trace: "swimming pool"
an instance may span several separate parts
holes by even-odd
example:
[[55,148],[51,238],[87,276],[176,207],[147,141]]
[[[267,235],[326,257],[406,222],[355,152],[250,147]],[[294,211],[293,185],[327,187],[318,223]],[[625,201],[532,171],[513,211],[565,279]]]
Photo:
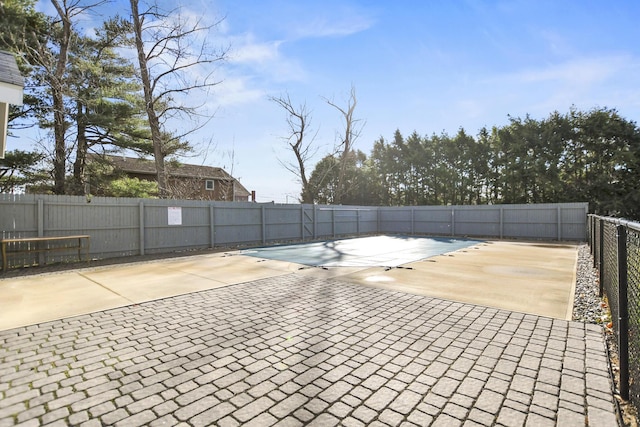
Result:
[[396,236],[370,236],[365,237],[318,242],[256,248],[241,251],[241,254],[261,258],[291,262],[309,266],[324,267],[394,267],[465,248],[483,242],[480,240],[436,237]]

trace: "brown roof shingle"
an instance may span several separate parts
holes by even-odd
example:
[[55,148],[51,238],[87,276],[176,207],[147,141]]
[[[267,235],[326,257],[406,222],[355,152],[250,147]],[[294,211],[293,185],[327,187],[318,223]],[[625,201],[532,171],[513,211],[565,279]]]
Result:
[[[235,180],[236,184],[236,194],[246,196],[251,194],[239,181],[234,178],[223,169],[218,167],[205,166],[186,164],[175,161],[167,161],[165,165],[167,174],[176,177],[221,180]],[[154,175],[157,173],[154,160],[121,156],[104,155],[100,157],[106,160],[116,169],[130,173]]]
[[24,81],[23,77],[18,69],[17,64],[13,55],[9,52],[0,50],[0,82],[10,84],[15,86],[24,87]]

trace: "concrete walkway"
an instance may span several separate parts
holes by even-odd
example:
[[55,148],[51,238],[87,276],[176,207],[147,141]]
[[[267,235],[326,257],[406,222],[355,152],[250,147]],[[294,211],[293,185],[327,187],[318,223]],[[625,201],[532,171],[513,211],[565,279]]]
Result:
[[479,243],[469,248],[407,264],[399,268],[369,267],[310,268],[290,262],[262,259],[241,255],[242,252],[216,253],[155,261],[94,268],[83,268],[72,271],[3,279],[0,273],[0,330],[29,325],[153,300],[265,278],[281,276],[294,272],[308,277],[337,278],[349,282],[499,308],[567,320],[571,318],[577,254],[577,245],[492,241]]
[[302,426],[422,426],[617,426],[606,354],[600,327],[434,298],[293,273],[0,332],[0,426],[26,425],[77,426],[149,426],[172,425],[195,426]]

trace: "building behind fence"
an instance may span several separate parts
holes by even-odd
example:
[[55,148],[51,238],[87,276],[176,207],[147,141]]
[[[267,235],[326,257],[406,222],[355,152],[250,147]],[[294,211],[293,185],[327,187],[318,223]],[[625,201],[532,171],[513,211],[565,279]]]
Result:
[[620,394],[623,399],[630,400],[636,408],[640,407],[640,223],[611,218],[589,215],[588,226],[589,243],[594,260],[594,265],[599,271],[600,296],[606,296],[610,308],[613,328],[616,338],[620,368]]
[[[95,259],[182,251],[198,249],[264,245],[292,241],[307,241],[373,234],[421,234],[443,236],[585,241],[587,230],[586,216],[588,212],[588,203],[521,205],[386,207],[304,205],[145,199],[99,198],[87,199],[81,196],[0,195],[0,238],[61,236],[83,234],[91,237],[90,255]],[[10,265],[19,265],[26,260],[10,259]]]

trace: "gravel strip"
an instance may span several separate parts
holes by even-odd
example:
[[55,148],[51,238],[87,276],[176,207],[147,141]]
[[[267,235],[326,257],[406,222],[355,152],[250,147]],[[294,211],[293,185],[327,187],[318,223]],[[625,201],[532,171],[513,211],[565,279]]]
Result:
[[588,323],[599,324],[607,322],[609,317],[608,311],[602,302],[602,298],[598,296],[599,292],[598,275],[597,271],[593,266],[593,261],[588,244],[581,244],[578,251],[576,278],[576,285],[573,312],[573,320]]
[[637,410],[631,402],[622,400],[619,394],[619,365],[617,351],[616,337],[611,328],[607,325],[610,321],[610,314],[607,306],[603,303],[603,299],[598,296],[599,292],[598,273],[593,266],[593,261],[588,244],[583,244],[579,247],[578,254],[576,277],[576,286],[573,313],[573,320],[587,323],[602,324],[608,349],[611,373],[614,381],[614,390],[622,425],[626,427],[638,427],[638,415]]

